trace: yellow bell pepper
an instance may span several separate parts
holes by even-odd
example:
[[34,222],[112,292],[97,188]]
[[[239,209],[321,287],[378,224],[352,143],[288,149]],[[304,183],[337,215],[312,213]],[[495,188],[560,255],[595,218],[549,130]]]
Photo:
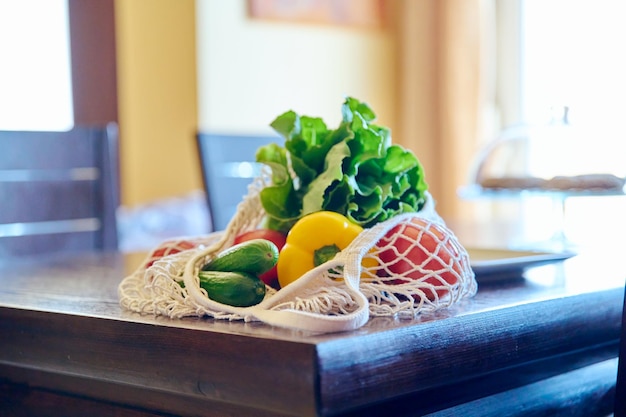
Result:
[[280,253],[277,265],[278,278],[281,288],[296,280],[310,270],[333,258],[339,252],[344,249],[363,231],[362,227],[349,221],[346,217],[338,213],[329,211],[320,211],[306,215],[296,222],[287,235],[286,243]]

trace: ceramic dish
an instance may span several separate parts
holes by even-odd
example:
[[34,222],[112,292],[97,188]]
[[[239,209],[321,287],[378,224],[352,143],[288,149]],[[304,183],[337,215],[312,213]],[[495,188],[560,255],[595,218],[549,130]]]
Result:
[[478,281],[482,277],[486,277],[493,278],[498,276],[507,277],[516,276],[521,277],[521,273],[527,268],[540,265],[562,261],[576,255],[572,252],[555,252],[533,251],[523,251],[503,249],[481,248],[466,248],[469,254],[471,266]]

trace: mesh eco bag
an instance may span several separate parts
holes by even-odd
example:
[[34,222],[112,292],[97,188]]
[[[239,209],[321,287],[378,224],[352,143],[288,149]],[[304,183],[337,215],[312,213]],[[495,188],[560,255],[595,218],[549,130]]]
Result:
[[[225,231],[202,236],[169,241],[159,247],[161,254],[154,258],[148,256],[135,272],[122,281],[118,289],[120,303],[125,309],[144,314],[164,315],[173,318],[192,316],[232,320],[261,321],[271,325],[317,332],[332,332],[356,329],[365,324],[371,316],[395,316],[410,319],[420,312],[433,311],[453,304],[476,293],[477,287],[468,254],[435,211],[432,198],[428,193],[426,206],[418,213],[399,215],[362,232],[350,245],[331,260],[311,270],[294,282],[278,291],[268,287],[264,300],[257,305],[243,308],[230,306],[213,301],[199,285],[197,272],[212,258],[233,244],[235,236],[258,227],[264,215],[258,192],[269,182],[267,172],[252,183]],[[416,218],[423,223],[418,232],[426,236],[399,242],[382,239],[388,231],[395,227],[402,229],[410,226]],[[436,249],[431,253],[425,248],[428,256],[418,264],[414,264],[407,255],[414,245],[429,238],[436,243]],[[395,239],[403,239],[402,233],[393,233]],[[189,249],[189,240],[198,246]]]

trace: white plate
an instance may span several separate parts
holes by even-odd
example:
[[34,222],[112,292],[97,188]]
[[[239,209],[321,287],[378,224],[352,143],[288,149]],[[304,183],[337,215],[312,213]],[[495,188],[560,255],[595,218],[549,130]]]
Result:
[[494,276],[500,274],[508,276],[515,273],[520,273],[526,268],[565,260],[575,255],[573,252],[554,252],[532,251],[522,251],[502,249],[482,248],[466,248],[470,257],[470,264],[477,278],[484,275]]

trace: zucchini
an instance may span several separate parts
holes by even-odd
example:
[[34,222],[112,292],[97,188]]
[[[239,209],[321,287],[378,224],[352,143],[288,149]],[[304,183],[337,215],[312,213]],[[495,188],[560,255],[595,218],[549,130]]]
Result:
[[217,302],[237,307],[246,307],[258,304],[264,299],[266,291],[266,285],[255,275],[243,272],[202,271],[199,271],[199,284],[201,288],[205,289],[210,299]]
[[215,258],[202,267],[203,271],[243,272],[256,275],[260,275],[268,271],[275,266],[278,260],[279,251],[276,245],[271,241],[264,239],[253,239],[251,240],[242,242],[227,249],[218,254]]

